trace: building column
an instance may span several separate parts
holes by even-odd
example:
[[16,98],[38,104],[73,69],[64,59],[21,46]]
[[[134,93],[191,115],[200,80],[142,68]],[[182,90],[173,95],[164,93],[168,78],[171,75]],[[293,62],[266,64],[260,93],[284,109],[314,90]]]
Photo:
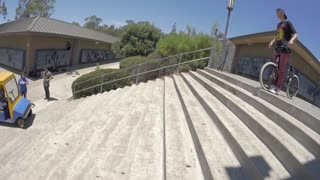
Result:
[[76,65],[80,64],[79,58],[80,56],[80,40],[78,39],[79,40],[75,40],[74,50],[73,57],[73,61],[72,65]]
[[34,64],[31,64],[32,52],[31,53],[32,49],[32,36],[30,35],[28,36],[27,37],[26,47],[25,60],[25,64],[24,71],[28,74],[31,70],[31,66],[32,68]]

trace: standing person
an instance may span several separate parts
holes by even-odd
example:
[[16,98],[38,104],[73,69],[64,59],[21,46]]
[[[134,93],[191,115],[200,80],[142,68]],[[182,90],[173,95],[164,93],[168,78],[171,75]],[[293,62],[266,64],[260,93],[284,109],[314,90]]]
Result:
[[27,98],[27,86],[29,83],[27,79],[26,80],[24,72],[21,72],[21,75],[18,81],[19,87],[20,87],[20,91],[23,97],[26,98]]
[[[283,46],[289,49],[293,47],[294,43],[298,36],[296,31],[294,27],[290,21],[288,20],[284,10],[279,8],[275,10],[278,18],[279,18],[280,22],[277,26],[277,31],[276,38],[271,41],[269,45],[269,49],[270,48],[274,45],[278,47],[282,47]],[[287,60],[288,60],[289,53],[287,52],[282,52],[280,56],[279,72],[279,76],[275,89],[271,89],[270,91],[278,95],[280,91],[285,78]],[[277,58],[275,53],[274,58],[274,62],[276,62]]]
[[42,71],[42,74],[41,72],[43,79],[43,84],[45,92],[45,99],[49,101],[50,99],[50,94],[49,90],[50,82],[53,78],[53,76],[51,72],[47,70],[49,69],[45,68],[44,67],[44,71]]

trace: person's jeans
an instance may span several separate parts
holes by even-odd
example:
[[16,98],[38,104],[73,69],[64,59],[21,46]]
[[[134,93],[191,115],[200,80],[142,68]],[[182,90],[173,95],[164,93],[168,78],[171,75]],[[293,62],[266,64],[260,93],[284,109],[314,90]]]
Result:
[[23,92],[21,92],[21,95],[25,98],[27,98],[27,91]]
[[49,86],[44,86],[45,94],[45,99],[49,100],[50,98]]
[[[278,80],[276,86],[280,91],[281,89],[281,88],[285,79],[286,71],[286,67],[289,54],[287,53],[281,53],[280,56],[279,71],[279,75]],[[277,59],[277,55],[274,55],[274,63],[276,63]]]

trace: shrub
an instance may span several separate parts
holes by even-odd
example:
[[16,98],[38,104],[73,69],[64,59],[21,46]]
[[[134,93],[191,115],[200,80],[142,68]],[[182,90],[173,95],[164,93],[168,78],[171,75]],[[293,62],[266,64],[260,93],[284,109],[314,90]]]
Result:
[[145,57],[139,56],[135,56],[127,58],[126,58],[120,61],[120,69],[122,69],[134,66],[139,64],[144,63],[147,61],[148,61]]
[[[105,83],[109,81],[115,80],[120,78],[128,76],[128,71],[115,69],[101,69],[83,75],[76,79],[72,84],[72,90],[76,92],[76,91],[81,90],[88,88],[90,89],[88,89],[75,94],[75,98],[79,98],[89,96],[95,94],[97,94],[101,92],[109,91],[113,89],[121,88],[128,85],[131,85],[132,80],[131,79],[127,79],[121,80],[103,85],[101,89],[101,85],[100,87],[101,82]],[[106,75],[103,78],[102,80],[102,75]]]
[[[202,33],[198,33],[197,34],[195,30],[189,30],[188,33],[182,32],[176,33],[172,33],[167,36],[159,41],[157,45],[157,52],[163,57],[165,57],[179,54],[180,53],[188,52],[207,48],[212,46],[213,41],[211,36]],[[208,65],[208,60],[205,60],[201,61],[193,62],[186,64],[188,65],[182,65],[180,68],[181,71],[195,70],[198,68],[203,68]],[[183,62],[201,58],[208,57],[210,56],[210,50],[205,50],[207,51],[203,51],[195,53],[184,55],[183,54],[182,61]]]

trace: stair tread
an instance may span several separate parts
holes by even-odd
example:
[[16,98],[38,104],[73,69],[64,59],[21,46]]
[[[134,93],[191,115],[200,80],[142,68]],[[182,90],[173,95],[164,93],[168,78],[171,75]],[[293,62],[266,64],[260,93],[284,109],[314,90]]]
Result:
[[190,82],[196,90],[197,92],[201,92],[201,96],[205,99],[207,103],[210,107],[215,113],[228,130],[237,141],[250,159],[251,159],[258,168],[263,175],[271,179],[282,179],[286,178],[290,176],[289,174],[283,166],[278,160],[259,138],[230,110],[221,102],[188,74],[185,74],[185,76]]
[[302,163],[306,163],[310,161],[315,159],[315,157],[308,151],[290,135],[282,129],[276,124],[271,120],[264,115],[249,104],[248,104],[233,94],[224,89],[212,82],[206,79],[200,75],[195,73],[197,76],[205,81],[220,92],[223,92],[230,100],[234,102],[243,109],[245,109],[247,113],[256,119],[258,123],[264,127],[267,130],[284,145],[285,145],[290,152]]
[[289,122],[294,125],[301,130],[319,144],[320,144],[320,134],[319,134],[298,120],[297,119],[286,112],[278,108],[272,104],[268,102],[263,99],[256,96],[240,87],[233,84],[229,82],[214,75],[204,71],[201,71],[201,73],[204,73],[208,75],[209,76],[213,77],[219,81],[230,86],[235,89],[236,89],[242,93],[257,101],[263,105],[269,108],[271,111],[276,113],[283,117]]
[[[66,132],[61,132],[62,134],[57,136],[65,135],[64,134],[66,135],[65,139],[62,140],[62,142],[67,141],[67,139],[70,139],[70,138],[75,135],[71,135],[72,131],[73,132],[77,134],[78,133],[79,135],[80,131],[76,131],[77,129],[77,127],[71,127],[75,130],[68,129],[68,131]],[[92,121],[96,121],[96,123],[100,123],[100,124],[103,123],[103,121],[101,122],[100,119],[104,117],[97,116],[92,116],[91,118],[86,121],[88,121],[87,124]],[[49,151],[54,151],[58,149],[54,149],[54,145],[50,144],[53,148],[52,150],[52,148],[49,150],[42,153],[42,156],[40,156],[41,159],[45,158],[46,153],[53,153]],[[52,136],[49,137],[48,141],[53,143],[53,141],[58,140]],[[37,169],[46,168],[43,163],[39,163],[36,165],[41,166]],[[76,144],[77,139],[71,139],[71,140],[70,144]],[[61,159],[55,155],[55,159],[53,159],[53,162],[58,161]],[[32,167],[29,167],[29,170],[32,171]],[[94,125],[91,129],[96,129]],[[140,86],[140,89],[143,89],[143,86]],[[26,166],[28,165],[26,163],[22,163]],[[79,124],[81,125],[80,126],[84,124],[83,122]],[[82,138],[82,141],[86,140]],[[64,168],[68,166],[67,164]],[[86,141],[83,143],[87,143]],[[77,154],[76,152],[75,156]],[[32,157],[33,156],[29,157],[32,158]],[[20,167],[22,166],[23,167],[21,164]],[[63,154],[65,153],[64,151]],[[48,165],[47,168],[49,167]],[[105,117],[107,116],[103,116]],[[68,146],[67,148],[69,148]],[[46,160],[45,162],[47,162]],[[52,170],[54,170],[53,168]],[[59,143],[59,140],[58,141]],[[90,145],[90,142],[89,143]],[[51,160],[52,162],[52,159]]]
[[[297,97],[293,99],[289,99],[284,92],[281,92],[281,95],[277,95],[279,96],[269,93],[273,96],[278,98],[287,103],[288,103],[293,106],[297,107],[302,110],[306,112],[316,118],[320,121],[320,108],[313,105]],[[259,90],[261,86],[259,82],[243,77],[239,75],[223,72],[207,68],[205,69],[207,70],[214,71],[223,75],[237,80],[240,81],[245,84],[254,88],[259,88]]]
[[232,171],[228,171],[228,169],[236,168],[241,166],[239,162],[228,145],[228,144],[218,129],[213,123],[209,116],[196,98],[184,83],[180,76],[174,75],[176,81],[179,89],[185,102],[190,116],[202,146],[208,162],[212,175],[214,179],[228,179],[232,178],[239,179],[246,179],[248,178],[245,173],[241,170]]
[[203,179],[201,169],[194,145],[192,139],[186,120],[184,114],[183,110],[176,91],[174,85],[173,79],[169,77],[165,77],[165,84],[166,98],[165,103],[166,113],[165,117],[166,125],[166,134],[167,160],[166,164],[167,168],[167,179]]

